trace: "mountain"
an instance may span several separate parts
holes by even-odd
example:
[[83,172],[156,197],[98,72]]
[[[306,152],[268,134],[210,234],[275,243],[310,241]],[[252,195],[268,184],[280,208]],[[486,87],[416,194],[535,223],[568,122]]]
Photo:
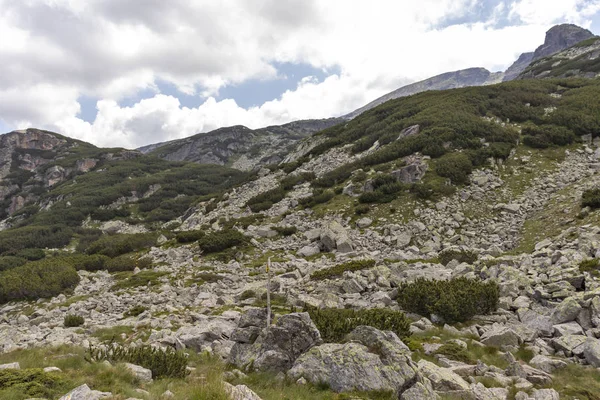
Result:
[[308,137],[313,133],[331,127],[343,120],[335,118],[328,119],[296,121],[279,126],[274,126],[253,130],[243,126],[235,126],[223,128],[177,140],[143,147],[138,150],[144,153],[148,153],[170,161],[189,161],[206,164],[228,165],[243,171],[253,170],[257,167],[281,162],[287,154],[299,140]]
[[575,77],[594,78],[600,75],[600,37],[593,37],[578,43],[574,46],[565,50],[549,56],[541,58],[533,62],[520,74],[519,79],[557,77],[561,78],[568,77]]
[[471,86],[479,86],[496,83],[500,82],[502,77],[497,73],[492,73],[486,69],[482,68],[470,68],[468,69],[444,73],[409,85],[404,86],[379,98],[356,110],[344,116],[343,119],[350,119],[389,100],[411,95],[429,90],[443,90]]
[[483,68],[473,68],[446,73],[405,86],[387,94],[346,115],[342,118],[351,119],[372,108],[389,100],[418,93],[427,90],[443,90],[471,86],[481,86],[515,79],[528,67],[531,62],[568,48],[582,41],[594,36],[590,31],[571,24],[562,24],[553,27],[547,31],[544,43],[531,53],[524,53],[503,73],[498,72],[493,73]]
[[515,79],[527,68],[532,61],[536,61],[540,59],[569,48],[578,43],[594,37],[593,33],[576,25],[570,24],[561,24],[553,27],[546,32],[545,40],[543,44],[538,47],[533,53],[524,53],[519,57],[517,61],[510,66],[505,73],[504,81]]

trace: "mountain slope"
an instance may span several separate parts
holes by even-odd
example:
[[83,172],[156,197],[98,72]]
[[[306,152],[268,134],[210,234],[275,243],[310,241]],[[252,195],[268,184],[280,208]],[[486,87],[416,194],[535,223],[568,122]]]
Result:
[[571,47],[578,43],[591,38],[595,36],[590,31],[573,24],[561,24],[553,27],[546,32],[544,43],[537,48],[533,53],[523,53],[514,64],[509,67],[505,73],[504,81],[515,79],[527,68],[532,61],[536,61]]
[[142,147],[140,151],[151,154],[170,161],[190,161],[205,164],[227,165],[240,170],[247,171],[263,165],[274,164],[281,162],[294,145],[301,139],[307,137],[311,134],[334,125],[343,120],[334,118],[329,119],[297,121],[279,126],[274,126],[253,130],[243,126],[237,126],[222,128],[209,132],[199,134],[183,139]]
[[501,77],[497,74],[491,72],[483,68],[471,68],[468,69],[444,73],[425,80],[404,86],[377,99],[343,117],[346,119],[351,119],[362,113],[375,107],[389,100],[411,95],[429,90],[442,90],[472,86],[479,86],[487,84],[491,84],[499,82]]

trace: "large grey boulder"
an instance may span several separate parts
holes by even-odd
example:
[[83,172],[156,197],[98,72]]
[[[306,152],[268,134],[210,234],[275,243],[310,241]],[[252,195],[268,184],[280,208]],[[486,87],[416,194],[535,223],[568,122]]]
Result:
[[139,381],[144,383],[148,383],[153,381],[152,376],[152,371],[149,369],[142,367],[141,366],[129,363],[125,363],[124,365],[126,369],[130,371]]
[[229,395],[231,400],[261,400],[261,398],[253,391],[245,385],[238,385],[234,386],[227,382],[223,382],[225,390]]
[[12,363],[4,364],[0,364],[0,370],[9,369],[20,369],[20,365],[18,362],[14,362]]
[[596,368],[600,367],[600,340],[593,338],[588,338],[585,343],[583,349],[583,354],[587,362],[591,365]]
[[60,398],[59,400],[98,400],[110,397],[112,397],[112,393],[106,392],[102,392],[90,389],[86,383],[74,389]]
[[[242,341],[234,343],[229,356],[229,362],[244,370],[275,371],[273,372],[287,371],[298,357],[312,347],[322,342],[319,332],[307,313],[293,313],[278,317],[276,324],[267,329],[263,329],[254,342],[249,343],[246,336]],[[249,329],[253,326],[245,326],[246,320],[242,316],[239,329]],[[238,337],[236,333],[233,337]]]
[[521,322],[525,325],[532,329],[536,330],[540,336],[552,337],[554,331],[553,324],[549,316],[542,315],[533,310],[529,310],[519,309],[517,313]]
[[554,372],[555,370],[566,367],[568,364],[564,361],[559,359],[553,358],[548,357],[543,355],[537,355],[531,359],[529,363],[533,366],[545,372],[550,374]]
[[353,246],[346,230],[338,221],[332,221],[322,228],[320,236],[320,240],[324,250],[329,252],[335,249],[341,253],[353,252]]
[[392,171],[391,175],[398,181],[407,184],[411,183],[415,183],[421,180],[425,174],[428,168],[427,164],[419,162],[406,166],[398,170]]
[[577,317],[582,308],[574,297],[569,297],[564,300],[556,307],[551,316],[552,323],[555,325],[564,323],[574,321]]
[[566,356],[571,356],[571,354],[578,355],[583,355],[584,347],[585,342],[587,341],[587,337],[582,335],[566,335],[561,337],[553,339],[551,343],[555,350],[564,352]]
[[371,327],[359,326],[347,338],[350,342],[342,344],[329,343],[314,347],[297,359],[293,367],[288,372],[288,376],[296,380],[302,377],[313,384],[326,383],[336,392],[357,391],[392,391],[400,393],[410,383],[416,378],[416,366],[411,360],[410,351],[394,332],[383,332]]
[[412,386],[401,394],[400,400],[420,400],[427,399],[436,400],[441,397],[435,392],[431,383],[429,379],[419,376],[419,380]]
[[440,367],[426,360],[420,360],[418,363],[419,370],[424,376],[430,380],[435,390],[440,392],[459,391],[466,391],[470,390],[470,385],[460,376],[449,369]]
[[518,334],[512,329],[507,327],[501,326],[494,326],[489,330],[483,333],[481,337],[481,342],[486,345],[491,346],[499,347],[506,346],[519,346],[522,342],[522,340]]

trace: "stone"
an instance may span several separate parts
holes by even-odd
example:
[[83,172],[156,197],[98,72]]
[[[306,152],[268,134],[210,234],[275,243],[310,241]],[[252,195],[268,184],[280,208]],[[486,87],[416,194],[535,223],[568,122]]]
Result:
[[356,221],[356,224],[359,229],[363,229],[369,227],[373,222],[373,220],[367,217],[364,217]]
[[74,389],[60,398],[59,400],[96,400],[103,399],[108,397],[112,397],[112,393],[95,391],[96,390],[91,390],[87,384],[84,384]]
[[331,389],[337,392],[356,391],[393,391],[399,393],[402,388],[416,377],[416,366],[410,358],[410,351],[394,332],[383,332],[371,327],[360,326],[348,335],[349,342],[342,344],[329,343],[314,347],[297,359],[293,367],[288,372],[288,376],[295,380],[303,378],[314,384],[327,383]]
[[522,341],[518,334],[512,329],[507,327],[499,326],[495,326],[482,334],[480,342],[484,344],[490,346],[500,347],[505,346],[519,346],[522,342]]
[[583,335],[584,333],[582,328],[577,322],[573,321],[571,322],[555,325],[553,326],[554,330],[554,336],[559,336],[557,337],[568,335]]
[[533,366],[547,373],[551,374],[556,370],[564,367],[568,365],[565,361],[558,359],[552,358],[542,355],[537,355],[531,359],[529,363]]
[[301,257],[309,257],[320,253],[320,249],[318,245],[312,244],[311,245],[307,245],[298,250],[297,255]]
[[418,381],[412,386],[401,394],[400,400],[416,400],[433,399],[431,400],[439,399],[439,396],[435,392],[431,383],[427,378],[420,377],[419,381]]
[[407,184],[419,182],[423,177],[427,171],[428,165],[419,161],[401,168],[402,169],[392,171],[391,174],[398,182],[406,183]]
[[588,338],[585,343],[583,350],[583,354],[587,362],[591,365],[596,368],[600,367],[600,340],[593,338]]
[[572,354],[579,355],[583,355],[584,345],[588,337],[581,335],[566,335],[561,337],[553,339],[551,343],[556,351],[563,351],[568,357]]
[[245,385],[238,385],[234,386],[227,382],[223,382],[225,390],[229,395],[231,400],[262,400],[258,395]]
[[47,367],[43,368],[43,371],[48,373],[55,372],[62,372],[62,370],[60,368],[51,366],[52,367]]
[[412,239],[411,235],[407,233],[401,233],[396,236],[396,241],[397,247],[402,249],[403,248],[407,247],[410,243]]
[[574,321],[577,317],[582,308],[576,299],[572,297],[568,297],[561,302],[554,310],[551,316],[551,320],[554,325],[560,324],[572,321]]
[[551,337],[554,331],[553,325],[550,317],[542,315],[532,310],[526,310],[520,309],[516,312],[521,322],[526,326],[537,331],[540,336],[544,336]]
[[9,369],[20,369],[20,364],[17,362],[12,362],[14,363],[0,364],[0,370]]
[[536,390],[533,390],[533,392],[531,398],[533,400],[560,400],[560,396],[558,392],[557,392],[553,389],[540,389]]
[[430,380],[434,389],[440,392],[446,392],[460,390],[468,391],[470,388],[469,384],[461,377],[448,368],[443,368],[425,360],[420,360],[418,363],[419,370],[424,376]]
[[130,371],[140,382],[147,383],[152,382],[152,371],[149,369],[133,364],[129,363],[125,363],[124,365],[126,369]]
[[[231,349],[229,356],[229,363],[236,365],[240,369],[247,370],[251,367],[259,371],[287,371],[298,357],[312,347],[322,342],[319,332],[307,313],[292,313],[278,317],[276,324],[262,331],[253,344],[236,342]],[[241,316],[240,325],[244,322]]]

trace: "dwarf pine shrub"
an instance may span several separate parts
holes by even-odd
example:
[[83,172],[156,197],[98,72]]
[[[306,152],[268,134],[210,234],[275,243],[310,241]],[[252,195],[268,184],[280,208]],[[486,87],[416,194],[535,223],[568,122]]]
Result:
[[584,191],[582,195],[582,199],[581,203],[582,207],[599,208],[600,208],[600,188],[595,188],[597,189],[592,189]]
[[69,389],[69,382],[55,373],[47,373],[40,369],[4,369],[0,371],[0,397],[4,399],[6,394],[10,399],[16,393],[25,396],[20,398],[34,397],[37,398],[55,398]]
[[241,245],[246,243],[248,239],[240,232],[234,229],[229,229],[211,233],[204,236],[198,240],[198,244],[201,250],[206,253],[213,253],[225,250],[235,246]]
[[205,232],[201,230],[194,230],[190,231],[186,231],[178,232],[176,234],[176,240],[180,243],[191,243],[196,241],[202,238],[205,234]]
[[351,332],[357,327],[362,325],[371,326],[377,329],[392,331],[402,338],[410,337],[410,321],[403,312],[386,309],[363,309],[359,310],[345,309],[326,309],[308,308],[307,310],[312,320],[317,327],[322,337],[325,342],[341,342],[347,334]]
[[375,266],[375,261],[370,259],[364,259],[360,260],[354,260],[341,264],[331,267],[319,270],[311,274],[311,279],[319,280],[332,278],[342,276],[345,271],[356,271],[371,268]]
[[83,317],[78,315],[67,314],[64,318],[64,327],[78,327],[84,324],[85,321]]
[[429,317],[432,313],[442,318],[445,322],[452,323],[467,321],[475,315],[482,314],[488,314],[496,310],[498,305],[499,291],[498,283],[491,281],[483,282],[478,280],[461,277],[445,281],[420,278],[411,283],[404,283],[399,287],[398,296],[398,303],[405,310]]
[[188,361],[187,355],[180,351],[176,351],[170,348],[165,349],[155,348],[150,346],[128,347],[112,343],[109,347],[95,347],[91,346],[88,350],[88,358],[93,361],[128,362],[151,370],[153,378],[183,378],[188,374],[186,369]]
[[478,258],[476,254],[470,251],[460,250],[445,250],[439,254],[439,259],[441,264],[446,265],[452,260],[456,260],[460,263],[464,262],[470,264],[474,263]]

